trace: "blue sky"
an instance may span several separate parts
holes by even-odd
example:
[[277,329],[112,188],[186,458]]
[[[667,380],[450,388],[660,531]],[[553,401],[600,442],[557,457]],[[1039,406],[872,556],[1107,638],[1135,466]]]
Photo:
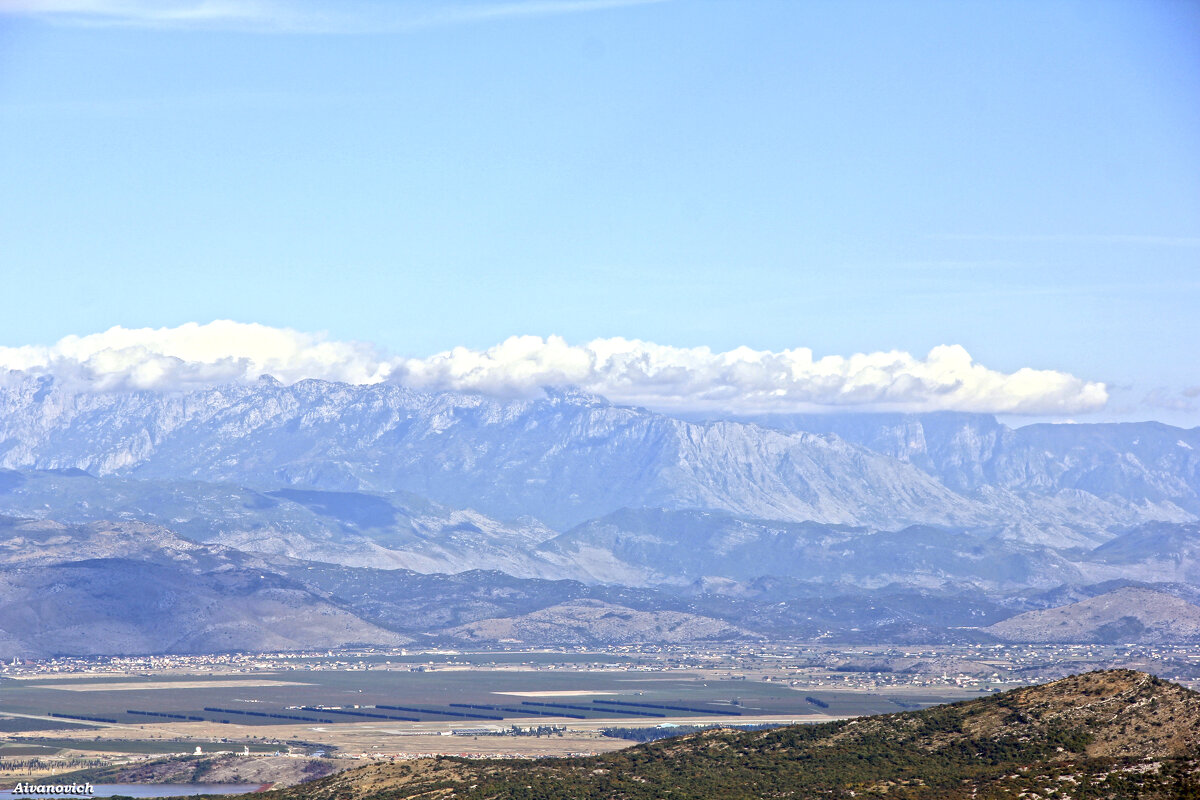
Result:
[[0,0],[0,268],[8,301],[0,322],[0,345],[50,344],[69,334],[231,319],[374,343],[394,354],[420,357],[457,346],[484,349],[515,335],[561,336],[573,344],[621,336],[680,347],[812,349],[817,356],[900,350],[923,356],[937,345],[960,345],[993,370],[1053,369],[1109,386],[1109,402],[1083,419],[1158,419],[1200,425],[1200,5],[1186,2],[727,2],[223,3]]

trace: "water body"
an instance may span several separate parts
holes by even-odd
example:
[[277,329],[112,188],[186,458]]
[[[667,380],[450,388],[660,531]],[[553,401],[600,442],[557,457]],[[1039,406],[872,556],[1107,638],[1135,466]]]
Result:
[[[268,784],[92,784],[93,794],[29,793],[15,793],[10,789],[0,790],[0,800],[11,800],[15,798],[54,798],[58,800],[85,799],[89,797],[117,797],[152,798],[209,795],[233,795],[260,791],[267,788]],[[39,779],[27,779],[27,782],[38,784],[55,784],[54,780],[49,777]]]

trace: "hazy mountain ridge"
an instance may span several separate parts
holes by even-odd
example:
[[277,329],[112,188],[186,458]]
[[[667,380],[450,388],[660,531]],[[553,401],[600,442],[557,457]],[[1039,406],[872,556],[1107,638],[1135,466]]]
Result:
[[1182,583],[1200,587],[1200,524],[1175,525],[1162,523],[1148,523],[1125,532],[1097,548],[1091,555],[1094,561],[1123,570],[1127,573],[1137,570],[1143,571],[1145,580]]
[[[986,627],[1024,612],[1075,602],[1112,590],[1112,586],[1082,587],[1032,596],[1025,590],[989,594],[968,583],[945,582],[929,589],[902,583],[871,589],[854,583],[761,577],[748,582],[705,578],[685,586],[641,588],[515,577],[496,570],[426,575],[403,569],[373,569],[302,560],[189,541],[157,526],[131,522],[67,525],[47,520],[0,520],[0,657],[71,654],[251,651],[409,642],[496,644],[517,640],[527,645],[752,640],[763,636],[804,640],[833,637],[846,642],[985,642],[997,639]],[[1153,625],[1125,631],[1127,641],[1159,641]],[[1195,601],[1200,592],[1176,592]]]
[[[346,491],[412,491],[454,508],[470,508],[505,521],[532,515],[560,529],[627,507],[708,508],[759,518],[896,528],[915,523],[961,526],[1011,525],[1028,539],[1101,541],[1108,529],[1154,519],[1183,521],[1195,518],[1200,473],[1190,440],[1200,452],[1200,432],[1157,426],[1055,426],[1014,450],[1009,440],[1024,442],[1033,435],[1005,428],[988,417],[957,417],[963,424],[926,434],[924,424],[938,415],[905,421],[903,446],[883,447],[898,434],[884,423],[870,436],[855,415],[834,415],[824,421],[831,432],[791,432],[738,421],[690,422],[574,392],[555,392],[536,400],[506,401],[455,393],[424,394],[389,384],[358,386],[304,380],[288,387],[271,380],[171,394],[147,392],[75,392],[50,380],[9,376],[0,389],[0,466],[11,468],[79,468],[103,475]],[[1063,450],[1033,454],[1037,442]],[[1121,451],[1126,444],[1143,455]]]
[[46,521],[30,522],[0,519],[3,546],[0,572],[0,657],[45,657],[59,654],[182,653],[334,647],[359,642],[402,644],[411,640],[371,623],[273,570],[260,558],[221,546],[195,545],[160,528],[142,524],[71,526]]
[[29,471],[0,470],[0,515],[34,518],[50,517],[60,522],[77,523],[137,520],[167,527],[196,541],[220,543],[246,551],[355,566],[411,569],[421,572],[458,572],[478,568],[497,569],[522,577],[578,577],[574,570],[536,555],[536,546],[556,533],[531,520],[509,525],[468,510],[450,509],[409,493],[375,494],[288,489],[258,490],[241,486],[188,481],[140,480],[115,476],[97,478],[77,470]]
[[[115,589],[133,591],[135,574],[164,589],[161,617],[141,617],[138,630],[97,627],[120,649],[249,648],[424,636],[446,640],[637,641],[648,634],[702,638],[773,636],[888,641],[990,641],[1000,635],[981,630],[1016,614],[1076,603],[1127,585],[1159,589],[1188,600],[1200,581],[1200,527],[1189,510],[1197,484],[1191,432],[1162,426],[1038,426],[1014,431],[985,416],[821,417],[834,432],[787,432],[765,424],[818,427],[812,418],[694,423],[570,391],[515,402],[455,393],[424,394],[392,385],[355,386],[307,380],[288,387],[271,380],[178,393],[75,392],[52,381],[9,374],[0,385],[0,513],[33,520],[9,525],[0,541],[0,563],[11,577],[2,617],[8,649],[33,652],[35,623],[53,631],[94,594],[115,621],[124,611]],[[210,610],[223,591],[281,622],[277,631],[256,629]],[[78,572],[79,586],[45,604],[43,618],[20,616],[18,603],[42,596],[60,567]],[[90,532],[74,543],[53,531],[62,522]],[[1154,640],[1157,628],[1144,622],[1127,637]],[[86,649],[80,634],[64,629],[62,640]],[[169,638],[171,612],[187,635]]]
[[423,575],[409,571],[354,568],[244,552],[222,545],[192,543],[160,527],[139,523],[68,525],[47,520],[0,519],[0,658],[137,653],[185,653],[311,649],[355,644],[406,644],[418,635],[426,641],[467,639],[492,644],[507,636],[496,626],[513,625],[538,643],[644,641],[669,633],[675,641],[754,636],[730,623],[700,615],[693,601],[618,588],[591,588],[577,582],[519,579],[497,571]]
[[717,591],[732,592],[763,577],[869,590],[895,586],[955,589],[970,586],[995,594],[1027,589],[1096,584],[1111,580],[1195,584],[1200,562],[1200,524],[1152,523],[1123,532],[1102,546],[1055,548],[1011,537],[1011,528],[972,530],[920,525],[885,531],[812,522],[796,523],[741,517],[723,511],[624,509],[558,534],[532,521],[508,525],[474,512],[450,509],[408,493],[377,494],[291,489],[265,491],[196,481],[140,480],[115,476],[95,478],[82,472],[0,471],[0,514],[75,523],[142,520],[185,534],[193,540],[223,544],[241,551],[349,566],[448,574],[478,569],[503,571],[516,577],[575,580],[629,586],[685,586],[708,580]]
[[938,412],[926,414],[885,414],[769,415],[745,419],[782,430],[828,433],[921,468],[955,491],[970,493],[988,487],[1013,491],[1054,492],[1073,489],[1102,498],[1118,498],[1133,505],[1172,504],[1191,517],[1200,513],[1200,428],[1184,429],[1156,422],[1128,423],[1037,424],[1012,429],[988,415]]
[[626,506],[715,507],[772,518],[815,519],[885,524],[895,519],[935,517],[939,522],[979,521],[983,513],[916,470],[835,439],[807,434],[787,434],[734,423],[695,424],[565,391],[540,400],[508,402],[455,393],[423,394],[392,385],[353,386],[306,380],[288,387],[266,379],[252,386],[228,386],[172,396],[147,392],[78,394],[52,383],[27,380],[0,390],[0,467],[75,467],[101,474],[311,487],[336,490],[413,491],[458,508],[473,508],[506,520],[532,514],[555,526],[573,523]]
[[810,523],[793,523],[747,518],[716,511],[625,509],[575,527],[538,545],[538,552],[550,554],[601,581],[634,585],[669,585],[698,580],[723,579],[740,584],[767,577],[867,588],[972,586],[992,594],[1119,581],[1200,586],[1200,523],[1148,523],[1125,530],[1101,545],[1054,547],[1010,537],[1010,529],[974,530],[921,525],[883,531]]
[[930,526],[911,526],[889,532],[814,523],[792,523],[738,517],[724,512],[652,509],[627,509],[587,522],[539,545],[538,553],[550,553],[603,581],[633,585],[678,584],[712,577],[746,582],[765,576],[874,588],[895,585],[936,587],[964,583],[995,591],[1087,581],[1089,571],[1085,554],[1069,558],[1050,548],[1005,539],[992,532],[975,532]]

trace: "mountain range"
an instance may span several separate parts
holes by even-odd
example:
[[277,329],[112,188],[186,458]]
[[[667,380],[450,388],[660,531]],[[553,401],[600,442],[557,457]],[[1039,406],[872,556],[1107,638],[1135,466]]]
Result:
[[287,386],[270,379],[181,393],[77,391],[47,378],[11,377],[0,385],[0,468],[82,469],[92,474],[347,491],[412,492],[454,508],[468,508],[509,522],[529,516],[560,530],[623,508],[706,508],[757,518],[895,528],[914,523],[1011,527],[1030,536],[1099,537],[1115,526],[1151,521],[1193,521],[1200,512],[1200,429],[1184,430],[1154,423],[1122,425],[1037,425],[1011,430],[989,417],[939,414],[899,418],[875,415],[795,416],[757,421],[689,421],[575,392],[555,391],[540,399],[509,401],[452,392],[422,393],[390,384],[360,386],[308,380]]
[[[183,587],[137,630],[114,629],[111,640],[132,648],[252,647],[254,642],[406,641],[417,635],[466,640],[647,641],[669,629],[684,638],[783,636],[1012,638],[994,625],[1010,617],[1078,603],[1131,585],[1193,604],[1200,593],[1200,432],[1153,423],[1006,426],[989,416],[941,413],[920,415],[842,414],[686,420],[568,390],[516,401],[449,392],[423,393],[390,384],[360,386],[312,381],[284,385],[272,379],[182,392],[82,391],[48,378],[11,373],[0,379],[0,516],[0,562],[12,575],[0,624],[8,652],[33,652],[32,631],[72,612],[47,570],[73,564],[78,604],[132,580]],[[170,619],[230,593],[252,598],[288,635],[273,639],[244,621],[197,613],[169,640]],[[1153,638],[1163,625],[1149,611],[1136,625],[1084,624],[1074,636]],[[402,621],[421,602],[404,592],[423,591],[450,609],[419,629]],[[264,593],[231,577],[247,570],[281,583]],[[49,597],[35,616],[16,613],[21,597]],[[34,533],[37,525],[58,526],[61,543]],[[64,627],[60,642],[83,641]]]

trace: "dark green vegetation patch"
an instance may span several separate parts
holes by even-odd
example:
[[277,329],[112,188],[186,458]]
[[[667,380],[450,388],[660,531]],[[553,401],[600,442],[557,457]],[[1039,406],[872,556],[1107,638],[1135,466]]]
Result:
[[25,717],[0,717],[0,732],[8,733],[33,732],[44,730],[81,730],[96,729],[97,726],[79,722],[54,721],[50,720]]

